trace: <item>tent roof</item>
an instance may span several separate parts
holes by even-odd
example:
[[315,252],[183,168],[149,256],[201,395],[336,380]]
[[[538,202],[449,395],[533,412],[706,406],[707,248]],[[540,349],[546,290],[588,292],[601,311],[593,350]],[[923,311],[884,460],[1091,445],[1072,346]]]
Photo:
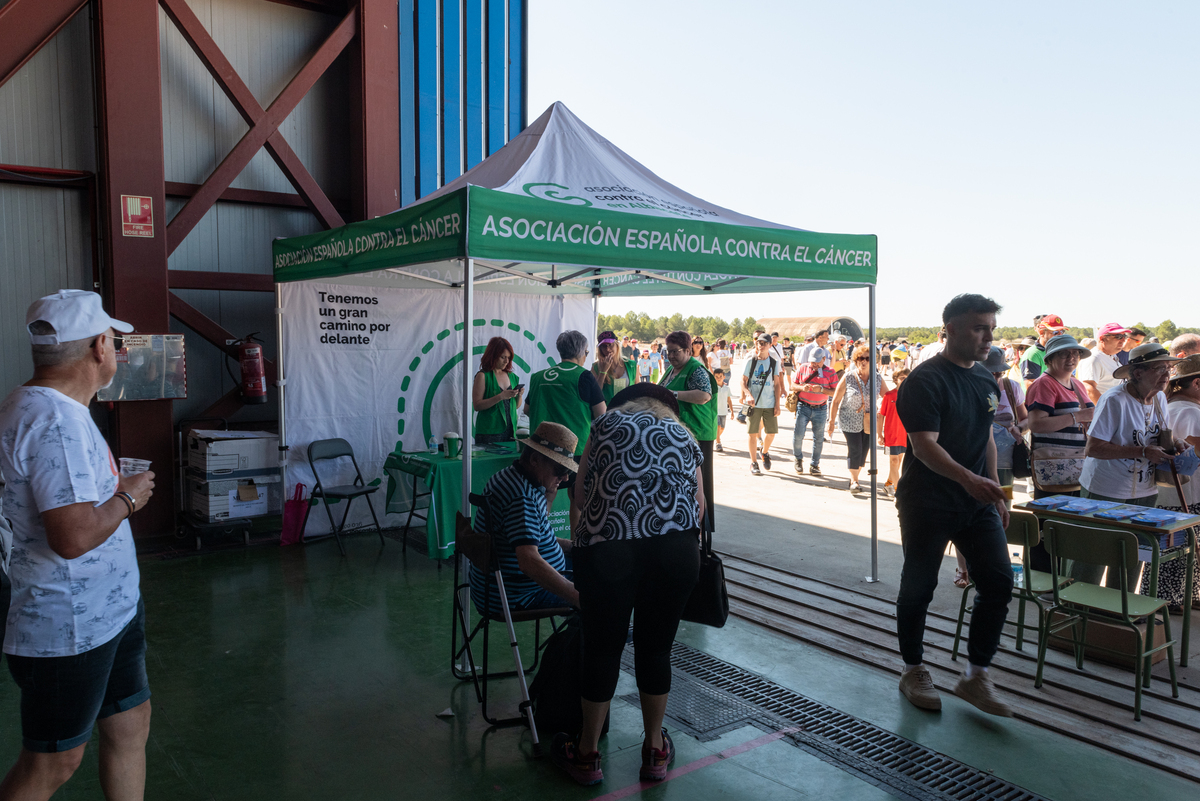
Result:
[[465,258],[474,259],[480,289],[537,294],[651,295],[860,287],[875,283],[877,243],[874,235],[822,234],[755,218],[704,201],[663,180],[579,120],[561,103],[555,103],[520,135],[464,175],[415,204],[385,216],[310,235],[277,240],[273,246],[276,281],[339,278],[339,282],[380,286],[460,286]]

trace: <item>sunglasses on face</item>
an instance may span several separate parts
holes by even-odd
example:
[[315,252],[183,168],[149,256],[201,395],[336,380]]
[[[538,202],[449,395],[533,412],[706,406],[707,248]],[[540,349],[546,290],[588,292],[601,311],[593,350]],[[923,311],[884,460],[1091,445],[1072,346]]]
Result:
[[[111,338],[114,346],[114,350],[117,351],[123,350],[124,346],[124,336],[121,334],[114,334]],[[91,347],[94,347],[98,337],[91,342]]]
[[679,354],[684,353],[684,349],[672,348],[667,348],[667,355],[675,354]]
[[557,478],[563,478],[569,475],[570,471],[566,466],[556,464],[554,471],[554,476]]
[[854,359],[855,362],[865,362],[869,361],[869,357],[859,357]]

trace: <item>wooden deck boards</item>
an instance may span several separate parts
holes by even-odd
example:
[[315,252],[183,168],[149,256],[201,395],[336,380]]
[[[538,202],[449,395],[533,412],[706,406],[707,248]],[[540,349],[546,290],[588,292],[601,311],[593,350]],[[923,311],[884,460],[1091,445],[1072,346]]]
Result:
[[[1036,665],[1036,627],[1027,630],[1024,651],[1015,650],[1015,626],[1007,628],[990,675],[1022,720],[1168,771],[1200,783],[1200,688],[1186,685],[1181,672],[1178,700],[1171,697],[1168,677],[1155,675],[1143,696],[1143,720],[1133,721],[1133,674],[1128,670],[1087,660],[1081,672],[1067,653],[1049,650],[1042,689],[1033,688]],[[868,594],[723,553],[733,614],[822,648],[828,649],[898,676],[902,662],[895,637],[895,604]],[[951,693],[965,665],[965,636],[957,662],[950,658],[956,619],[930,612],[927,622],[924,659],[939,690]],[[1010,620],[1015,619],[1016,604],[1010,610]]]

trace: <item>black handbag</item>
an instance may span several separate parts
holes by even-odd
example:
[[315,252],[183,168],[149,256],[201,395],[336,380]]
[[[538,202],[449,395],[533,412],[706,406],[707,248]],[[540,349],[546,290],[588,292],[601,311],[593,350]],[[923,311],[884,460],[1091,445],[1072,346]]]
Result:
[[712,537],[711,524],[707,517],[702,526],[702,534],[700,548],[700,563],[698,579],[685,608],[681,619],[718,628],[725,626],[729,613],[729,603],[722,561],[712,550]]
[[[1012,470],[1015,478],[1031,478],[1033,473],[1028,446],[1023,437],[1015,442],[1012,454]],[[1004,386],[1015,420],[1015,395],[1011,387],[1011,379],[1005,377]]]

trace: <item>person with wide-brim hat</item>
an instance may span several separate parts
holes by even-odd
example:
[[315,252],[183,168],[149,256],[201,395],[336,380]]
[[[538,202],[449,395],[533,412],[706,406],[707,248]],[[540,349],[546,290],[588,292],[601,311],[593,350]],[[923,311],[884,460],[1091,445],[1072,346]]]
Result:
[[[1170,366],[1180,361],[1159,344],[1147,343],[1132,349],[1128,364],[1115,371],[1114,376],[1124,382],[1104,392],[1097,405],[1087,438],[1087,454],[1080,480],[1085,497],[1151,507],[1157,504],[1158,490],[1155,479],[1155,467],[1174,458],[1169,454],[1187,445],[1171,437],[1171,442],[1159,442],[1171,429],[1165,392],[1168,386]],[[1075,564],[1070,576],[1097,584],[1104,569],[1103,565]],[[1136,576],[1131,576],[1129,590],[1133,589]]]
[[[1168,410],[1173,436],[1193,447],[1200,447],[1200,355],[1190,355],[1173,365],[1168,390]],[[1181,612],[1186,590],[1186,564],[1184,559],[1165,560],[1166,556],[1188,546],[1183,543],[1175,547],[1162,550],[1156,596],[1167,601],[1172,612]],[[1156,506],[1171,511],[1200,514],[1200,478],[1194,476],[1191,481],[1183,484],[1183,499],[1174,487],[1160,487]],[[1193,607],[1200,606],[1200,561],[1193,578]],[[1140,592],[1149,595],[1149,571],[1144,571]]]
[[[518,460],[494,474],[486,483],[483,494],[488,498],[488,506],[476,515],[474,526],[480,533],[489,532],[488,515],[495,516],[492,545],[504,579],[506,596],[511,610],[526,610],[579,605],[579,594],[568,575],[571,542],[557,539],[549,517],[559,489],[578,468],[573,456],[577,441],[576,435],[564,425],[546,421],[540,424],[529,437],[516,440],[524,449]],[[472,564],[468,570],[473,602],[481,613],[500,616],[502,607],[494,576],[479,570]]]

